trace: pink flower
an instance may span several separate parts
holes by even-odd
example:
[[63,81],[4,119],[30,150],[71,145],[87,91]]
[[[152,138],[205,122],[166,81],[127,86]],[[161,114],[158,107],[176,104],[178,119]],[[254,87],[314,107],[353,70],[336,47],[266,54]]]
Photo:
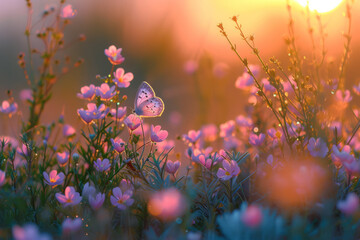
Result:
[[243,223],[249,227],[253,227],[252,228],[256,227],[260,225],[262,221],[262,212],[260,208],[256,205],[251,205],[249,206],[248,206],[244,213],[243,212],[242,219]]
[[22,227],[15,225],[12,229],[14,240],[50,240],[52,239],[49,235],[45,234],[41,234],[38,229],[38,227],[34,224],[28,224],[23,227]]
[[132,205],[134,201],[131,197],[133,193],[129,190],[122,193],[121,189],[118,187],[117,187],[113,189],[113,195],[110,196],[110,200],[112,204],[112,205],[117,207],[121,210],[125,210],[128,207]]
[[126,88],[130,86],[130,82],[132,81],[134,77],[132,73],[130,72],[125,74],[125,72],[123,68],[118,68],[114,73],[114,77],[113,81],[116,86],[120,88]]
[[353,91],[358,95],[360,95],[360,83],[356,86],[357,85],[353,86]]
[[140,126],[142,121],[141,118],[134,114],[130,114],[124,121],[124,124],[127,125],[128,128],[132,131],[136,129]]
[[253,126],[253,122],[251,118],[246,117],[242,115],[240,115],[236,118],[236,122],[239,127],[251,127]]
[[111,166],[110,161],[109,163],[109,159],[105,159],[101,160],[102,159],[98,158],[97,161],[94,162],[94,166],[97,171],[102,172],[109,170],[109,169]]
[[147,136],[150,131],[150,127],[149,124],[145,123],[144,123],[142,128],[140,127],[136,128],[133,132],[133,135],[143,136],[143,132],[144,130],[144,135]]
[[112,137],[111,141],[112,145],[114,148],[118,153],[122,153],[125,149],[125,143],[121,138],[117,137],[114,140]]
[[205,141],[213,142],[214,141],[217,139],[218,129],[216,125],[214,124],[209,124],[202,126],[201,130],[202,134],[202,135]]
[[64,195],[60,193],[56,193],[55,196],[59,202],[59,203],[63,204],[63,207],[72,206],[79,204],[81,202],[82,198],[78,192],[76,192],[75,188],[71,186],[67,186],[65,190],[65,195]]
[[69,159],[69,153],[67,152],[58,152],[56,156],[59,164],[63,167],[66,166]]
[[349,175],[354,176],[358,176],[360,173],[360,161],[355,159],[356,158],[351,158],[346,161],[344,161],[342,162],[345,169],[348,173]]
[[250,144],[252,144],[254,146],[259,146],[263,144],[265,139],[265,134],[261,133],[258,135],[251,133],[249,139]]
[[187,135],[185,133],[184,137],[186,140],[192,143],[195,143],[198,139],[199,141],[199,139],[201,135],[201,131],[190,130]]
[[165,151],[166,152],[167,152],[174,148],[175,144],[176,143],[172,140],[165,140],[165,141],[157,143],[156,146],[157,150],[161,153]]
[[224,138],[228,137],[233,136],[235,128],[235,121],[231,120],[225,123],[220,125],[220,137]]
[[359,206],[360,203],[359,198],[355,193],[349,193],[346,198],[347,199],[338,202],[337,204],[337,208],[342,212],[347,215],[351,215],[355,213],[358,210]]
[[345,103],[351,102],[352,98],[351,94],[349,90],[347,90],[343,92],[341,90],[337,90],[335,94],[336,97],[338,101]]
[[170,221],[175,219],[183,214],[186,209],[186,200],[179,191],[175,188],[170,188],[154,193],[151,197],[148,204],[148,209],[150,213],[154,216],[159,218],[165,221]]
[[341,168],[343,162],[350,162],[354,160],[354,156],[350,154],[351,148],[347,145],[344,146],[342,151],[339,151],[338,147],[335,145],[333,145],[332,150],[331,158],[334,164],[337,168]]
[[81,87],[80,91],[82,92],[80,93],[78,93],[77,96],[78,98],[83,99],[90,100],[88,101],[92,100],[95,95],[96,87],[92,84],[88,86]]
[[15,138],[7,136],[0,136],[0,147],[2,147],[3,142],[4,144],[4,148],[6,147],[10,147],[10,144],[12,148],[17,148],[18,146],[18,142]]
[[19,96],[21,100],[25,102],[28,101],[33,101],[33,93],[31,89],[24,89],[20,91]]
[[271,85],[268,79],[265,78],[261,80],[262,83],[264,87],[265,92],[266,91],[273,92],[277,89],[275,87]]
[[198,63],[194,60],[190,60],[186,61],[184,65],[184,69],[185,73],[186,73],[190,75],[194,74],[197,71],[198,67]]
[[311,155],[311,156],[316,157],[324,158],[327,154],[328,152],[328,148],[325,142],[320,138],[316,139],[312,138],[309,141],[308,145],[307,147]]
[[253,77],[249,74],[246,71],[242,76],[238,77],[235,83],[235,87],[241,89],[246,89],[253,85],[254,81]]
[[158,125],[154,127],[154,125],[151,125],[151,141],[154,142],[160,142],[164,141],[167,137],[168,136],[168,132],[165,130],[161,130],[161,126],[159,125]]
[[232,160],[231,161],[225,160],[222,162],[223,168],[219,168],[217,174],[218,177],[223,180],[228,180],[236,176],[240,173],[240,169],[236,161]]
[[71,18],[75,17],[76,13],[76,12],[77,11],[72,9],[72,5],[68,4],[69,5],[64,6],[62,10],[61,9],[60,17],[63,18],[68,19],[66,18]]
[[64,137],[69,137],[73,136],[76,132],[75,128],[74,128],[70,125],[69,124],[65,124],[63,127],[63,133]]
[[212,159],[208,157],[204,157],[206,156],[202,154],[200,155],[199,156],[199,163],[205,167],[210,170],[212,165],[213,165]]
[[169,173],[170,174],[175,174],[179,168],[181,164],[180,161],[177,161],[173,162],[170,160],[168,160],[165,167],[165,171]]
[[122,48],[118,48],[118,49],[113,45],[112,45],[107,49],[104,50],[105,54],[108,58],[108,59],[112,65],[118,65],[122,63],[125,59],[121,54]]
[[104,104],[101,104],[98,108],[95,103],[88,103],[87,106],[88,110],[84,110],[83,108],[77,110],[77,112],[81,119],[87,124],[91,123],[92,121],[96,119],[100,119],[105,117],[109,110]]
[[4,185],[6,181],[6,173],[4,171],[0,170],[0,187]]
[[80,218],[70,219],[72,218],[67,218],[63,221],[62,226],[62,230],[64,234],[67,234],[76,232],[80,230],[82,226],[82,220]]
[[115,120],[116,120],[116,117],[119,122],[122,121],[125,116],[127,111],[127,107],[118,107],[118,110],[116,114],[116,109],[111,109],[110,111],[111,116],[112,114],[112,119]]
[[97,210],[100,209],[103,204],[105,200],[105,194],[99,193],[94,197],[91,195],[89,197],[89,203],[91,207],[93,210]]
[[112,86],[111,89],[107,83],[102,83],[100,87],[96,87],[96,95],[100,97],[102,101],[106,101],[109,100],[116,95],[115,88],[115,86]]
[[11,102],[4,100],[6,101],[3,101],[1,106],[0,107],[0,112],[11,115],[12,114],[16,112],[18,107],[17,103],[13,102],[14,103],[9,103]]
[[60,185],[64,182],[65,176],[62,172],[58,174],[57,175],[57,170],[52,170],[49,176],[44,170],[43,175],[45,180],[43,181],[48,185],[49,185],[53,187],[57,187],[55,186]]

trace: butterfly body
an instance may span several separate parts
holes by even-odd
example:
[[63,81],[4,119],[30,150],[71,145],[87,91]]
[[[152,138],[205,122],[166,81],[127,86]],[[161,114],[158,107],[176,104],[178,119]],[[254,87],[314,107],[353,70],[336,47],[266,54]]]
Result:
[[164,104],[161,98],[157,97],[153,89],[148,83],[144,81],[140,86],[136,95],[134,112],[139,116],[142,117],[157,117],[161,116],[164,110]]

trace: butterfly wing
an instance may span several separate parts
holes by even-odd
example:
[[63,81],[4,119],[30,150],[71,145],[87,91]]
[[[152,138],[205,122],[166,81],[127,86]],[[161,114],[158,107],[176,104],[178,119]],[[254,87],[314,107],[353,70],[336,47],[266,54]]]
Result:
[[135,109],[135,113],[140,116],[143,117],[157,117],[161,116],[164,110],[164,104],[161,98],[157,97],[153,97],[153,98],[148,99],[141,103],[139,107]]
[[151,86],[146,82],[144,81],[140,86],[137,92],[135,102],[135,111],[138,109],[141,104],[147,100],[155,97],[155,93]]

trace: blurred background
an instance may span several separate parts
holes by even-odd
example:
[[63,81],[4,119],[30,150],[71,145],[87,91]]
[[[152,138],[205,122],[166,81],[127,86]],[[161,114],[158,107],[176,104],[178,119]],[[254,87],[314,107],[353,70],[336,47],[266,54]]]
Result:
[[[76,114],[76,108],[85,107],[85,102],[75,96],[82,86],[92,83],[97,85],[101,82],[95,78],[97,74],[104,76],[109,73],[111,66],[104,54],[104,49],[112,45],[123,48],[122,54],[126,61],[121,65],[126,71],[133,72],[135,77],[128,89],[124,89],[121,93],[127,95],[128,114],[132,109],[135,92],[142,81],[148,81],[165,103],[165,111],[162,118],[150,119],[149,123],[157,124],[161,123],[174,137],[207,123],[222,123],[244,112],[243,107],[248,98],[239,90],[234,87],[236,78],[243,73],[244,68],[231,50],[226,40],[219,32],[217,24],[222,22],[231,39],[235,42],[240,53],[248,58],[253,65],[258,63],[247,47],[243,43],[230,18],[236,14],[246,33],[254,35],[256,44],[265,60],[275,55],[286,67],[286,49],[283,38],[287,35],[288,16],[285,0],[183,0],[179,1],[163,0],[117,0],[75,0],[66,2],[72,4],[77,13],[65,31],[65,39],[70,42],[81,34],[85,34],[87,38],[86,42],[74,43],[63,51],[73,59],[84,58],[84,64],[70,72],[58,81],[51,101],[47,105],[43,119],[45,123],[58,119],[63,110],[65,114],[65,121],[77,127],[83,126]],[[2,0],[0,4],[0,101],[5,100],[7,89],[13,90],[15,98],[20,103],[18,95],[21,89],[28,88],[21,69],[16,63],[19,52],[28,52],[24,32],[27,20],[27,9],[24,1]],[[326,11],[320,15],[327,35],[326,42],[327,58],[340,60],[342,56],[344,39],[342,35],[347,29],[345,1],[338,0],[339,5],[332,10],[331,0],[310,7]],[[360,71],[358,65],[360,58],[360,33],[357,28],[360,23],[360,3],[354,2],[351,56],[347,70],[348,87],[360,81]],[[307,30],[305,8],[298,2],[292,1],[297,43],[304,56],[310,55],[312,47]],[[34,0],[34,19],[39,18],[45,7],[59,2],[54,0]],[[6,119],[2,114],[1,121],[0,135],[14,133],[5,125]],[[197,68],[196,74],[187,73],[191,67]],[[27,109],[22,104],[21,108],[26,119]],[[312,18],[312,25],[317,29],[316,19]]]

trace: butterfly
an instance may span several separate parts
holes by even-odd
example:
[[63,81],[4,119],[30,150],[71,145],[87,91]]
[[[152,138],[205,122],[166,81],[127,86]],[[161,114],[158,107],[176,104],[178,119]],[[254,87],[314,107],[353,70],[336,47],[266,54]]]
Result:
[[143,117],[157,117],[161,116],[164,110],[164,103],[161,98],[157,97],[153,89],[148,83],[144,81],[140,86],[137,92],[134,104],[135,105],[135,109],[134,111],[138,116]]

